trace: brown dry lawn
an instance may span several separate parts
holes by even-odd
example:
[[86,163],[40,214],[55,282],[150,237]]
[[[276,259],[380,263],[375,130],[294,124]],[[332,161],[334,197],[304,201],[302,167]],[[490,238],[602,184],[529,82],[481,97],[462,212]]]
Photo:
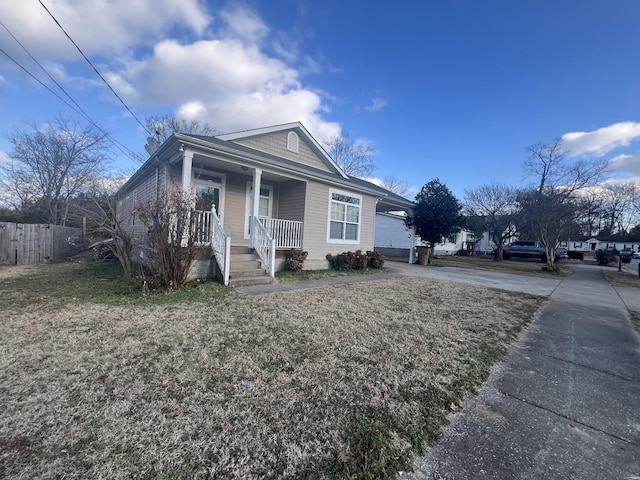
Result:
[[0,274],[0,478],[232,478],[392,478],[429,444],[436,440],[448,414],[487,377],[491,365],[505,353],[542,304],[541,298],[422,278],[389,279],[251,298],[211,282],[195,284],[183,292],[147,298],[123,290],[115,268],[74,263],[29,270],[27,276]]

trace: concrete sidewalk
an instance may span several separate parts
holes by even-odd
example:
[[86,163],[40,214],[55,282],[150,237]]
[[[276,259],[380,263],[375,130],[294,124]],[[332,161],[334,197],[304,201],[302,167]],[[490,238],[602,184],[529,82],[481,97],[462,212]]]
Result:
[[550,299],[519,344],[483,386],[479,394],[464,403],[462,411],[454,416],[441,441],[415,464],[415,473],[402,475],[401,479],[640,479],[640,339],[629,321],[626,306],[617,291],[606,282],[599,267],[577,265],[574,274],[560,282],[552,291]]

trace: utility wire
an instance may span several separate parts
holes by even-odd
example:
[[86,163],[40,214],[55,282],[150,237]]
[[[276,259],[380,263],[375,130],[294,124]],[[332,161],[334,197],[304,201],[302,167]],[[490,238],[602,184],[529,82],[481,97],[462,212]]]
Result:
[[98,70],[88,57],[84,53],[82,50],[66,31],[55,17],[44,4],[42,0],[38,0],[41,5],[50,16],[87,62],[92,67],[95,72],[106,85],[125,108],[142,127],[151,137],[154,134],[148,130],[148,129],[122,99]]
[[[44,83],[25,67],[0,47],[0,53],[4,54],[4,55],[38,83],[55,96],[70,108],[86,119],[106,136],[111,139],[115,146],[126,156],[139,163],[140,163],[140,159],[136,154],[123,144],[112,137],[109,133],[105,131],[95,122],[79,107],[74,106]],[[72,98],[73,103],[77,104]]]
[[71,96],[56,80],[43,66],[29,51],[9,29],[0,19],[0,24],[14,40],[29,56],[40,68],[55,84],[80,111],[87,120],[91,121],[88,114],[82,108]]

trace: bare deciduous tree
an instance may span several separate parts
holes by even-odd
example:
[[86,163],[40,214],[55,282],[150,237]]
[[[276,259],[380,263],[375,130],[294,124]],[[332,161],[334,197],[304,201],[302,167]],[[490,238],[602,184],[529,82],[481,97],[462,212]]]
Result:
[[176,189],[141,208],[140,215],[143,222],[149,229],[149,240],[150,244],[146,255],[150,261],[147,265],[159,274],[163,287],[170,290],[181,288],[187,281],[190,268],[197,254],[197,238],[196,219],[192,209],[193,199],[190,194],[185,194]]
[[375,150],[373,146],[365,142],[354,142],[349,140],[349,135],[346,131],[331,138],[325,145],[327,152],[336,163],[347,175],[360,177],[362,178],[371,175],[374,169],[373,157],[375,154]]
[[484,231],[489,232],[490,237],[496,246],[495,259],[502,260],[502,254],[505,241],[514,235],[516,230],[515,219],[517,211],[517,188],[498,183],[482,185],[474,189],[464,190],[465,195],[463,204],[466,211],[466,215],[475,219],[475,223],[482,227]]
[[625,234],[630,230],[632,222],[636,217],[634,209],[634,204],[640,196],[640,190],[636,184],[632,182],[616,182],[605,185],[601,191],[602,201],[602,211],[605,216],[604,223],[612,234]]
[[531,190],[522,193],[519,198],[522,225],[545,247],[548,269],[555,270],[555,250],[560,241],[572,230],[583,215],[580,211],[581,201],[575,196],[577,192],[598,182],[606,168],[606,162],[582,160],[570,161],[567,153],[563,148],[560,140],[556,139],[549,143],[538,143],[527,148],[529,155],[524,164],[524,171],[535,181],[535,187]]
[[106,167],[108,158],[106,134],[95,126],[83,124],[76,121],[57,117],[53,123],[39,128],[34,125],[31,131],[16,131],[8,137],[13,145],[12,161],[2,168],[2,179],[4,188],[11,192],[12,206],[19,211],[34,213],[44,223],[66,225],[70,199],[93,186]]
[[412,186],[407,182],[401,180],[393,176],[386,176],[381,179],[379,183],[381,187],[403,197],[407,197],[412,194],[414,190]]
[[168,116],[149,116],[145,118],[145,123],[148,129],[156,134],[156,138],[148,137],[147,151],[150,153],[170,137],[174,133],[179,133],[196,135],[211,136],[216,134],[216,130],[208,124],[195,119],[189,120]]

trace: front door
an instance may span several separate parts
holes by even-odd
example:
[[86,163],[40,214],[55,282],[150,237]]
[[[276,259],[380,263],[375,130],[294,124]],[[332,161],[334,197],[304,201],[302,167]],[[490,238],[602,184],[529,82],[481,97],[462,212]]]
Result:
[[218,216],[220,215],[220,210],[219,206],[220,204],[221,190],[220,186],[212,185],[197,184],[195,188],[195,209],[201,211],[212,211],[215,207],[215,211]]

